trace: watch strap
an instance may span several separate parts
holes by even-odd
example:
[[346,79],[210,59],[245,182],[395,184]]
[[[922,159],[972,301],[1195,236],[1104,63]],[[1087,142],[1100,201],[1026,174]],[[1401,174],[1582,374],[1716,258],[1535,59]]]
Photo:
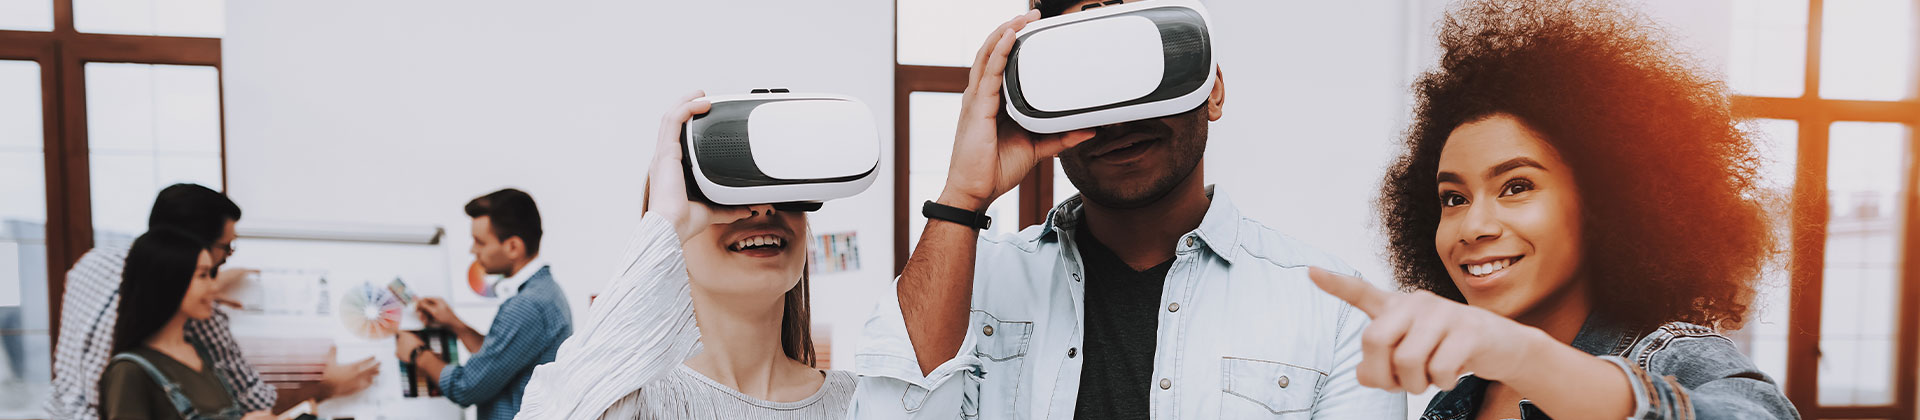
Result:
[[923,205],[922,214],[929,219],[941,220],[959,224],[976,229],[988,229],[991,225],[991,218],[984,213],[945,205],[929,200]]

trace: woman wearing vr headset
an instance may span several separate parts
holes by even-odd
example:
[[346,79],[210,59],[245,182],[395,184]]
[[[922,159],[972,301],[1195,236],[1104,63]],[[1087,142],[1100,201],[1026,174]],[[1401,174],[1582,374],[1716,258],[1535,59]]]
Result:
[[1661,40],[1665,38],[1649,20],[1607,0],[1478,0],[1454,8],[1440,27],[1441,62],[1414,84],[1419,101],[1403,154],[1389,169],[1379,204],[1399,282],[1410,294],[1382,291],[1354,278],[1313,270],[1319,286],[1369,313],[1375,321],[1363,334],[1362,385],[1418,393],[1433,385],[1443,388],[1421,418],[1449,419],[1636,418],[1799,418],[1779,386],[1719,333],[1742,325],[1763,267],[1777,252],[1759,187],[1757,146],[1732,115],[1725,85],[1694,68]]
[[517,419],[595,419],[599,418],[732,419],[747,418],[844,419],[856,383],[852,373],[816,369],[809,327],[806,263],[807,216],[803,212],[778,210],[771,205],[723,206],[689,200],[682,170],[681,127],[693,116],[707,112],[711,105],[699,92],[683,99],[662,119],[654,161],[650,167],[640,228],[629,244],[622,267],[590,308],[590,321],[563,344],[555,361],[535,369]]

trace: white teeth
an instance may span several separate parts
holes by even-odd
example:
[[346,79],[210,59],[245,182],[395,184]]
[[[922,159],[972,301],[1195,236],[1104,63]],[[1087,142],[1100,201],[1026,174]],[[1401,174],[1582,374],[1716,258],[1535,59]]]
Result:
[[752,237],[740,239],[728,247],[733,250],[738,251],[749,247],[770,245],[775,246],[783,246],[785,241],[775,235],[758,235]]
[[1464,267],[1468,274],[1478,277],[1483,277],[1499,271],[1503,270],[1512,264],[1518,257],[1498,260],[1485,263],[1468,265]]

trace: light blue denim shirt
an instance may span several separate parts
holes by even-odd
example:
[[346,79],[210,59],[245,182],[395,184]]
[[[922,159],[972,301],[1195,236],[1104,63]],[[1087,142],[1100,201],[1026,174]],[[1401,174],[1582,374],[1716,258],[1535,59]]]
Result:
[[[1369,321],[1364,313],[1316,288],[1307,275],[1309,265],[1356,275],[1347,264],[1242,216],[1225,194],[1208,187],[1211,204],[1199,227],[1176,240],[1176,256],[1162,291],[1152,382],[1136,385],[1150,388],[1153,419],[1271,418],[1276,419],[1405,419],[1405,395],[1360,387],[1354,372],[1362,357],[1360,333]],[[1079,196],[1057,205],[1044,224],[1010,235],[979,240],[968,334],[957,354],[930,373],[922,376],[892,285],[864,327],[864,347],[854,357],[860,379],[851,418],[902,418],[1065,419],[1073,416],[1084,358],[1078,355],[1083,336],[1083,266],[1071,233],[1082,213]]]

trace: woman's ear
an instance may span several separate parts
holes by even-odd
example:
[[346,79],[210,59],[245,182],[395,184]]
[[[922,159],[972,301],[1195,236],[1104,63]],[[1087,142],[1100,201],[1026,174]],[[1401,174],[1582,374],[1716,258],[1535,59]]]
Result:
[[1208,121],[1217,121],[1222,117],[1225,100],[1225,81],[1224,74],[1220,67],[1216,66],[1215,82],[1206,105],[1207,110]]

